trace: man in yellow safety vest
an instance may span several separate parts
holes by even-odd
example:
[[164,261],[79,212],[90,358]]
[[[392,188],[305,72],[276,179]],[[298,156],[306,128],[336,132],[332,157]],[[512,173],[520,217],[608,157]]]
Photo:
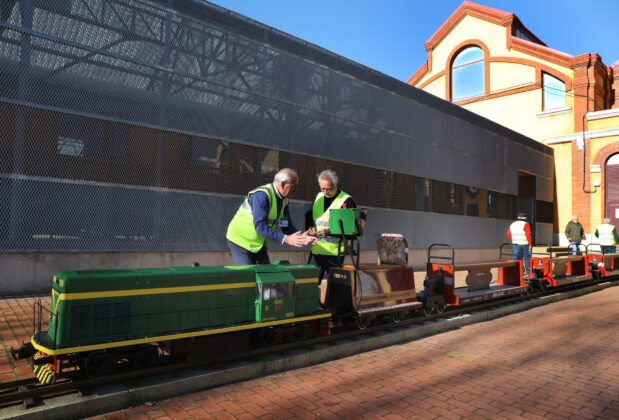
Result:
[[226,238],[235,264],[240,265],[269,264],[268,247],[269,240],[297,247],[301,247],[315,243],[315,238],[299,231],[290,220],[288,206],[288,197],[297,190],[298,176],[294,170],[285,167],[275,175],[273,183],[261,186],[249,192],[228,226]]
[[602,224],[598,226],[595,232],[595,236],[599,238],[599,243],[603,254],[607,254],[614,253],[616,249],[616,244],[619,240],[615,226],[610,224],[610,218],[604,218]]
[[312,207],[306,214],[306,227],[309,235],[313,235],[317,237],[317,241],[312,245],[310,257],[310,262],[320,268],[318,280],[320,282],[325,274],[328,274],[330,268],[341,265],[342,261],[338,259],[338,238],[329,236],[329,213],[331,209],[350,208],[355,208],[356,205],[352,197],[343,191],[338,186],[338,177],[334,170],[327,169],[321,172],[318,176],[318,183],[321,191],[316,197]]

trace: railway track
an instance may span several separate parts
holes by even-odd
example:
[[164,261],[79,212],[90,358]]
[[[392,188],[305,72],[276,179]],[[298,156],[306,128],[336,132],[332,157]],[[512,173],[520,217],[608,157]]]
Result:
[[[331,335],[300,341],[249,350],[246,354],[227,359],[218,360],[218,362],[224,362],[270,354],[274,354],[300,348],[316,346],[322,344],[327,344],[344,339],[362,338],[376,333],[417,324],[422,325],[434,320],[445,318],[451,318],[504,306],[519,302],[538,299],[546,295],[564,293],[572,290],[583,289],[601,283],[589,281],[537,292],[522,296],[501,299],[465,307],[450,307],[441,313],[436,313],[429,316],[421,315],[403,319],[398,322],[387,322],[377,323],[362,330],[335,326]],[[5,407],[23,402],[25,408],[31,407],[41,401],[45,397],[62,394],[80,392],[88,395],[88,390],[109,384],[126,382],[127,381],[191,369],[206,365],[209,363],[180,363],[176,362],[150,368],[83,380],[66,380],[48,385],[40,385],[35,377],[17,380],[0,384],[0,418],[2,414],[1,410]],[[617,283],[619,276],[606,279],[603,283]]]

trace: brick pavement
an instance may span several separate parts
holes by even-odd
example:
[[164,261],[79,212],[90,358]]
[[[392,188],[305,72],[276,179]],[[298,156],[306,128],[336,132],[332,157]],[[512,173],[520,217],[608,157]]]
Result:
[[237,419],[340,418],[344,419],[403,418],[432,419],[436,418],[459,419],[619,419],[619,333],[617,328],[619,287],[613,287],[596,293],[547,305],[516,314],[408,343],[285,373],[204,391],[98,416],[97,419],[183,419],[196,418]]
[[33,377],[33,372],[26,360],[14,361],[10,355],[10,346],[19,347],[24,340],[28,342],[33,331],[32,327],[33,303],[40,298],[46,307],[50,306],[50,296],[37,296],[35,297],[0,298],[0,345],[2,349],[2,353],[0,356],[0,383],[24,378]]

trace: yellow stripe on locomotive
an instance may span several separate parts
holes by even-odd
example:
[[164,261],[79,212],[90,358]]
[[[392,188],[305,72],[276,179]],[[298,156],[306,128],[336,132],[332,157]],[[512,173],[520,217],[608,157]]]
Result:
[[220,266],[210,267],[181,267],[158,269],[88,270],[58,272],[54,277],[51,310],[47,332],[36,336],[31,340],[35,348],[55,354],[67,354],[62,349],[89,348],[100,348],[100,344],[107,343],[113,348],[117,342],[148,342],[151,338],[175,336],[239,326],[243,329],[261,323],[304,318],[322,313],[318,307],[317,269],[314,265],[279,263],[270,265],[235,267]]

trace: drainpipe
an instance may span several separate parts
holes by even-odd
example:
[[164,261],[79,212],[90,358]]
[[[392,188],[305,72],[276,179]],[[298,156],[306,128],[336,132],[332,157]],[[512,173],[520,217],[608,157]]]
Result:
[[587,82],[586,95],[586,107],[582,117],[582,130],[583,152],[583,182],[582,189],[584,193],[588,194],[597,193],[597,187],[594,187],[594,190],[587,190],[586,187],[586,144],[585,133],[586,131],[585,126],[585,122],[586,114],[588,110],[589,94],[589,89],[590,85],[588,71],[591,65],[591,55],[590,53],[586,69]]

